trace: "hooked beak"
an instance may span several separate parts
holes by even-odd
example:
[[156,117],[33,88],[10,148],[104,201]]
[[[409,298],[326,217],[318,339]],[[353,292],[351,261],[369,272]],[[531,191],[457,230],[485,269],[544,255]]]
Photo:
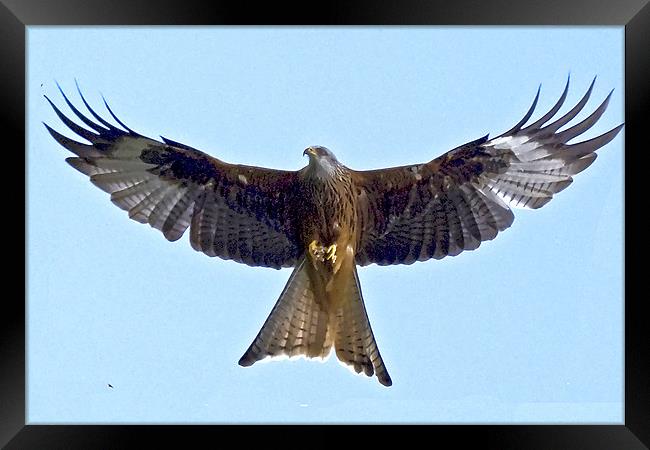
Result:
[[316,155],[315,151],[312,147],[308,147],[308,148],[304,150],[303,155],[307,155],[311,157],[315,157]]

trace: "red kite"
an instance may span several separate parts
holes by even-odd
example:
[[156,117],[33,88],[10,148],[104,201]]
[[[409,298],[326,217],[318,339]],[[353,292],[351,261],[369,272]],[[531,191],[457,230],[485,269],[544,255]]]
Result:
[[551,122],[566,98],[569,82],[559,100],[544,116],[526,127],[537,102],[540,90],[525,117],[507,132],[489,140],[487,135],[454,149],[424,164],[356,172],[340,163],[329,149],[317,145],[304,150],[310,163],[299,171],[286,171],[227,163],[186,145],[162,137],[162,142],[140,135],[123,124],[105,104],[109,112],[122,129],[99,116],[80,96],[95,122],[82,114],[61,91],[72,112],[89,128],[83,128],[68,118],[46,97],[61,120],[77,134],[91,143],[85,144],[67,138],[45,125],[56,141],[76,155],[65,160],[77,170],[89,176],[92,183],[110,194],[111,201],[128,212],[130,218],[160,230],[169,241],[176,241],[190,228],[190,243],[196,251],[254,266],[295,268],[262,329],[238,363],[245,367],[269,356],[327,357],[333,347],[340,361],[390,387],[392,383],[377,346],[364,306],[356,266],[405,264],[457,255],[464,250],[473,250],[511,225],[514,217],[510,207],[538,209],[572,182],[572,176],[586,169],[596,158],[595,151],[614,139],[623,125],[592,139],[572,144],[567,143],[593,126],[605,110],[612,92],[588,118],[562,131],[558,131],[580,112],[590,96],[594,82],[579,103],[561,118]]

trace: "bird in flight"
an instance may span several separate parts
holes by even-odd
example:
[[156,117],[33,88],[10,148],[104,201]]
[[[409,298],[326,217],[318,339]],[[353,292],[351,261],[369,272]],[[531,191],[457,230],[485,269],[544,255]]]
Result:
[[552,110],[528,125],[537,103],[540,89],[526,115],[514,126],[494,139],[484,136],[453,149],[426,163],[358,172],[340,163],[332,151],[322,146],[310,146],[302,153],[310,158],[304,169],[289,171],[227,163],[187,145],[162,137],[160,141],[138,134],[118,119],[104,100],[105,106],[117,125],[104,119],[92,109],[77,86],[82,102],[94,120],[81,113],[59,87],[66,104],[86,128],[71,120],[45,95],[61,122],[90,144],[74,141],[44,124],[54,139],[74,155],[65,161],[84,174],[134,220],[160,230],[168,241],[177,241],[188,228],[191,247],[210,256],[255,266],[276,268],[294,268],[272,311],[239,362],[243,367],[273,356],[326,358],[333,348],[337,358],[356,372],[377,377],[380,383],[389,387],[392,383],[368,320],[356,266],[405,264],[457,255],[465,250],[473,250],[511,225],[514,217],[510,207],[538,209],[572,182],[572,176],[586,169],[597,158],[595,151],[610,142],[621,131],[622,124],[597,137],[572,144],[567,143],[593,126],[605,111],[612,92],[587,118],[561,131],[587,104],[594,81],[577,105],[561,117],[553,119],[566,99],[570,80]]

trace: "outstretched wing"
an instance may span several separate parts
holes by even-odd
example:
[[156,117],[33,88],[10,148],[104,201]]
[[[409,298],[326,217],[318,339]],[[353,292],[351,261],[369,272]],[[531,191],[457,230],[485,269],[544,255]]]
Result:
[[95,113],[81,95],[82,101],[99,124],[83,115],[61,91],[66,102],[75,115],[93,131],[80,126],[68,118],[46,97],[61,120],[74,132],[92,144],[84,144],[67,138],[45,124],[47,129],[57,142],[77,156],[65,159],[71,166],[90,177],[91,182],[111,195],[111,201],[128,212],[130,218],[160,230],[169,241],[176,241],[190,226],[190,241],[193,248],[206,254],[251,265],[277,268],[294,266],[301,251],[290,200],[295,196],[286,194],[296,188],[296,172],[285,171],[225,163],[191,147],[163,138],[163,143],[133,132],[117,118],[106,104],[108,111],[126,131],[116,127]]
[[531,107],[522,120],[506,133],[489,140],[487,136],[454,149],[425,164],[375,170],[354,172],[355,182],[358,187],[361,228],[361,242],[355,259],[360,266],[375,263],[380,265],[405,264],[458,254],[464,250],[476,249],[482,241],[490,240],[512,224],[514,217],[510,207],[538,208],[550,201],[554,194],[566,188],[572,181],[572,176],[586,169],[596,158],[595,151],[611,141],[621,129],[621,125],[593,139],[573,144],[566,143],[592,127],[606,109],[611,93],[591,115],[579,123],[558,133],[558,130],[576,116],[588,101],[594,82],[577,105],[566,114],[552,123],[547,124],[562,106],[567,94],[569,81],[560,99],[548,113],[530,125],[524,127],[534,111],[539,95],[539,90]]

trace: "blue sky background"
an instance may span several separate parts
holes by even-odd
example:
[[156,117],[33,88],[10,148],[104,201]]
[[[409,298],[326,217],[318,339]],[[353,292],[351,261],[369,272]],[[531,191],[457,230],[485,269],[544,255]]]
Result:
[[597,74],[593,96],[577,120],[584,118],[615,88],[608,111],[586,137],[593,137],[623,122],[623,27],[546,28],[376,27],[342,28],[98,28],[28,27],[27,207],[28,423],[414,422],[419,423],[623,423],[623,132],[600,152],[597,161],[542,210],[516,210],[513,226],[476,250],[456,257],[404,266],[362,268],[359,272],[370,321],[394,384],[387,390],[374,379],[352,374],[332,356],[325,363],[303,360],[262,363],[244,369],[236,363],[252,341],[285,285],[291,271],[254,268],[193,252],[186,236],[171,244],[158,231],[135,222],[63,159],[70,155],[47,134],[42,121],[72,137],[41,96],[46,94],[67,111],[54,82],[58,80],[75,104],[82,106],[73,84],[76,77],[89,103],[104,114],[101,93],[128,127],[151,137],[162,135],[200,149],[229,162],[296,170],[308,163],[301,151],[310,144],[327,145],[349,168],[366,169],[425,162],[454,147],[489,133],[494,137],[518,122],[530,105],[539,84],[543,84],[536,119],[555,103],[570,71],[571,87],[562,113],[574,106]]

